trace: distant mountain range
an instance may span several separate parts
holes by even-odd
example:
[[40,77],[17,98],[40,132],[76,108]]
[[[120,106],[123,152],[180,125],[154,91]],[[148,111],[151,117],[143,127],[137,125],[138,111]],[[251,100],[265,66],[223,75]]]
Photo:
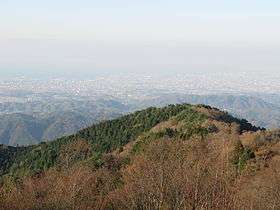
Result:
[[[112,119],[124,114],[152,106],[162,107],[168,104],[178,104],[182,103],[199,104],[205,104],[216,107],[228,112],[236,117],[248,119],[248,121],[257,126],[268,128],[276,128],[280,127],[280,106],[257,97],[242,95],[191,95],[185,94],[171,93],[169,94],[160,94],[151,96],[146,99],[133,100],[126,102],[116,99],[88,100],[85,98],[77,100],[75,99],[61,99],[41,102],[39,101],[24,103],[4,103],[0,104],[0,132],[0,144],[10,145],[14,146],[19,145],[25,145],[36,144],[43,141],[49,141],[63,136],[72,134],[83,128],[87,127],[97,122],[104,120]],[[272,101],[277,102],[275,96]]]
[[[15,112],[18,111],[19,113],[0,114],[0,144],[11,145],[11,146],[36,144],[40,142],[52,140],[63,136],[72,134],[83,128],[87,127],[97,122],[118,117],[124,112],[125,106],[115,101],[97,101],[93,102],[85,101],[65,101],[60,104],[56,102],[58,104],[52,104],[51,106],[45,105],[46,110],[42,109],[42,104],[38,103],[34,107],[34,113],[28,111],[32,109],[31,104],[13,104],[9,107]],[[2,111],[5,106],[7,110],[9,106],[2,104]],[[39,109],[42,112],[38,112]]]

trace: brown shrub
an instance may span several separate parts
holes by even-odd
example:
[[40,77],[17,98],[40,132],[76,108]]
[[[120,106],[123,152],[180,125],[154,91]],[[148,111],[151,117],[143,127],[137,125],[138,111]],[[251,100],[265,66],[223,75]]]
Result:
[[111,194],[111,200],[112,206],[116,209],[194,209],[227,208],[232,204],[230,191],[226,182],[223,170],[213,164],[210,153],[205,142],[192,140],[187,142],[180,141],[176,142],[166,141],[156,141],[149,146],[144,153],[134,158],[134,163],[123,171],[124,181],[124,187]]

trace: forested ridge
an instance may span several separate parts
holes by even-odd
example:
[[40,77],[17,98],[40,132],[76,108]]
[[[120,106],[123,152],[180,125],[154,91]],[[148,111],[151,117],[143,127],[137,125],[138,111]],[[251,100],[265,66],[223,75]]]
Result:
[[124,145],[133,140],[141,133],[147,131],[157,124],[168,119],[184,110],[190,110],[192,106],[185,104],[187,105],[173,105],[163,108],[149,108],[145,110],[136,112],[114,120],[110,120],[102,122],[80,131],[76,134],[58,139],[56,141],[40,143],[39,145],[24,147],[24,151],[13,157],[15,161],[11,167],[10,171],[14,174],[22,175],[36,173],[51,167],[55,164],[62,147],[78,139],[85,139],[91,146],[91,151],[93,156],[97,156],[102,153],[111,151],[119,147]]
[[[279,163],[280,131],[269,131],[253,126],[245,120],[241,120],[212,107],[201,105],[178,104],[159,108],[150,108],[115,119],[102,122],[80,131],[74,135],[61,138],[54,141],[26,147],[0,147],[0,154],[1,174],[0,203],[0,209],[247,209],[280,208]],[[259,189],[257,194],[253,189]]]
[[171,104],[180,104],[184,103],[195,104],[207,104],[218,108],[222,110],[226,110],[234,116],[246,119],[254,125],[269,128],[275,128],[279,127],[279,117],[280,109],[278,106],[277,99],[269,99],[263,100],[262,97],[255,97],[243,95],[194,95],[174,93],[163,94],[158,92],[146,97],[125,101],[121,99],[112,99],[108,98],[98,99],[90,99],[86,97],[76,97],[70,99],[62,98],[52,99],[40,101],[32,101],[25,103],[8,102],[0,103],[0,144],[12,146],[24,146],[37,144],[41,142],[54,140],[63,136],[67,136],[75,133],[82,129],[104,120],[114,119],[123,115],[152,106],[161,107]]

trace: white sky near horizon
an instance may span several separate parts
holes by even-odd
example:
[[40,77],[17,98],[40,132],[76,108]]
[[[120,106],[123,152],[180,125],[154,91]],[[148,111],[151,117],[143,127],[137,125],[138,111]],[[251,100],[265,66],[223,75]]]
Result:
[[225,0],[198,0],[194,1],[186,0],[143,0],[139,1],[129,0],[105,0],[101,1],[91,0],[59,0],[38,1],[32,0],[0,0],[0,73],[15,72],[63,72],[70,71],[79,73],[84,72],[143,72],[222,72],[226,71],[265,72],[273,74],[279,74],[280,58],[280,2],[275,0],[237,0],[233,1]]

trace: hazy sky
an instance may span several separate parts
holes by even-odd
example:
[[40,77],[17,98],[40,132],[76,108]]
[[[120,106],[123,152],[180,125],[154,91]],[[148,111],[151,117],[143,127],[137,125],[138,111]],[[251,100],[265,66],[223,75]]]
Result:
[[77,72],[125,71],[132,72],[154,72],[175,71],[184,72],[239,71],[265,71],[273,73],[279,72],[280,60],[280,1],[272,0],[181,0],[98,0],[49,0],[45,1],[35,0],[0,0],[0,73],[11,71],[20,72],[68,71]]

